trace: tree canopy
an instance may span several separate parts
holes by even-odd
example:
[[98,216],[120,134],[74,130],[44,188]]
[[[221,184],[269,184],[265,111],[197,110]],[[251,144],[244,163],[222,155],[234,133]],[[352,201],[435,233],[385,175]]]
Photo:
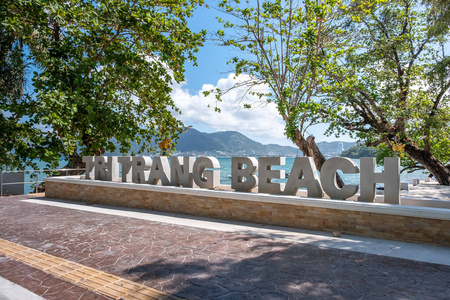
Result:
[[423,3],[428,6],[428,8],[430,11],[427,20],[432,23],[429,26],[429,33],[433,35],[438,35],[447,33],[448,34],[450,30],[450,0],[424,0]]
[[[429,5],[422,5],[418,0],[399,0],[311,1],[273,0],[242,1],[224,0],[219,7],[230,16],[229,20],[220,20],[225,28],[216,33],[223,46],[235,47],[241,54],[230,60],[237,74],[248,74],[250,79],[238,86],[245,85],[251,94],[251,88],[261,84],[268,84],[271,93],[257,94],[278,105],[279,112],[286,124],[286,136],[297,144],[305,155],[314,157],[318,170],[325,159],[306,135],[308,126],[320,122],[327,122],[331,125],[328,133],[349,133],[369,145],[388,149],[378,152],[382,154],[405,156],[404,165],[411,165],[412,160],[432,173],[441,184],[450,184],[450,169],[444,166],[450,161],[449,145],[450,141],[449,118],[450,59],[446,47],[448,32],[447,20],[443,17],[448,11],[443,0],[430,0]],[[228,91],[219,91],[219,96]],[[244,102],[244,107],[251,106]]]
[[324,94],[328,97],[324,104],[340,109],[336,114],[330,116],[331,128],[337,131],[347,130],[370,146],[386,147],[391,150],[390,155],[406,153],[409,157],[432,173],[441,184],[450,185],[450,170],[444,166],[450,159],[450,133],[449,129],[450,101],[449,95],[450,81],[450,61],[446,47],[447,36],[443,34],[431,34],[428,19],[430,11],[414,0],[388,1],[353,1],[343,9],[347,19],[342,24],[346,46],[336,49],[344,55],[334,56],[331,71],[327,76],[328,85],[324,89]]
[[[113,137],[120,144],[122,153],[130,148],[130,140],[144,141],[143,146],[148,150],[150,141],[162,141],[171,138],[175,139],[182,125],[173,115],[178,111],[170,97],[172,83],[184,81],[184,64],[189,61],[195,65],[195,53],[204,41],[205,32],[195,33],[188,28],[187,21],[195,7],[202,4],[202,0],[161,1],[143,0],[126,1],[120,0],[87,1],[83,0],[58,1],[54,0],[4,0],[0,6],[2,38],[9,41],[9,48],[18,49],[33,75],[23,73],[29,84],[20,96],[2,92],[0,106],[2,111],[1,122],[10,124],[11,131],[2,126],[2,135],[7,137],[9,141],[2,140],[2,149],[9,149],[0,153],[4,166],[14,167],[19,165],[11,159],[21,153],[31,159],[38,158],[50,163],[55,163],[63,156],[69,158],[71,166],[81,166],[81,155],[101,155],[107,150],[114,150]],[[20,144],[28,150],[22,152]]]

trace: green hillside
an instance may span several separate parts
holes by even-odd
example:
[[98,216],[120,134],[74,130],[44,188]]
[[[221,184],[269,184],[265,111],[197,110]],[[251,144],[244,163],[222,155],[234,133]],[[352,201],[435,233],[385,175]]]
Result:
[[228,156],[235,155],[278,155],[295,156],[297,153],[297,149],[293,147],[276,145],[272,144],[264,145],[251,139],[236,131],[227,131],[211,133],[206,133],[200,132],[194,129],[191,129],[181,135],[176,146],[175,147],[178,153],[184,153],[196,155],[224,155]]
[[345,157],[351,158],[370,157],[375,156],[377,155],[376,150],[375,148],[362,145],[356,145],[343,152],[340,156]]
[[[195,129],[191,129],[181,135],[175,147],[176,152],[173,155],[188,155],[199,156],[203,155],[220,156],[236,156],[240,155],[263,156],[300,156],[303,154],[294,146],[282,146],[274,144],[264,145],[251,139],[236,131],[225,131],[210,133],[201,132]],[[325,156],[339,156],[343,150],[347,150],[356,144],[355,142],[345,142],[336,141],[332,142],[320,142],[316,144]],[[134,142],[132,142],[131,152],[138,153],[140,146]],[[117,149],[115,152],[109,153],[106,155],[121,155]],[[158,153],[144,153],[144,155],[154,155]]]

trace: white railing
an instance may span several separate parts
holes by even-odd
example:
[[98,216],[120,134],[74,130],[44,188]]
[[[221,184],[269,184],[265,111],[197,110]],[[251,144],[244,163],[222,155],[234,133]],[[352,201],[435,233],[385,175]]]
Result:
[[[85,171],[85,169],[67,168],[61,169],[52,169],[30,170],[23,170],[9,171],[5,172],[0,170],[0,198],[4,193],[4,186],[13,185],[23,185],[24,189],[26,184],[35,184],[34,190],[37,194],[39,184],[43,182],[45,177],[50,177],[54,176],[54,173],[57,172],[63,173],[65,176],[70,175],[70,171]],[[4,175],[12,173],[24,173],[24,175],[28,173],[35,173],[30,176],[30,181],[26,181],[24,176],[24,180],[4,182]],[[47,175],[39,180],[39,174]],[[33,178],[35,175],[35,179]]]

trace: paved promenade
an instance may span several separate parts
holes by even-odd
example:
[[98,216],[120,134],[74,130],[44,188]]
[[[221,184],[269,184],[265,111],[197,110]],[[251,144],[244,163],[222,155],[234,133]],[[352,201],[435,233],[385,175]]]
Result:
[[[77,266],[87,273],[99,271],[103,276],[123,280],[124,288],[129,281],[162,292],[159,299],[166,297],[193,299],[429,299],[450,299],[450,248],[421,245],[347,236],[333,238],[330,233],[320,233],[283,228],[197,218],[71,202],[50,200],[40,196],[25,195],[0,198],[0,254],[0,275],[11,284],[17,284],[45,299],[110,299],[98,285],[87,285],[68,276],[54,271],[56,267],[39,264],[31,266],[24,254],[33,257],[50,257],[46,262],[53,260],[60,266]],[[122,299],[158,299],[149,297],[133,298],[124,294]]]

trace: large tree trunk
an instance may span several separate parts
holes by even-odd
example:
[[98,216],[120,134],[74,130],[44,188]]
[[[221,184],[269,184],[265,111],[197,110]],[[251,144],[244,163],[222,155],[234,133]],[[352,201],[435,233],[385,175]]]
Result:
[[[295,143],[303,153],[304,155],[309,157],[313,157],[317,170],[320,172],[323,164],[325,163],[326,159],[319,149],[317,145],[313,136],[309,136],[305,139],[300,131],[296,131],[296,138]],[[342,178],[336,173],[336,180],[338,187],[342,188],[344,185]]]
[[[82,157],[77,154],[79,153],[75,153],[69,156],[69,161],[67,165],[63,168],[74,169],[83,169],[85,168],[85,164],[82,161]],[[78,173],[80,171],[73,171],[77,173],[77,174],[73,174],[75,175],[79,174]],[[83,171],[84,173],[84,170]]]
[[76,151],[74,153],[69,156],[69,162],[62,168],[65,169],[80,169],[80,170],[60,171],[58,175],[60,176],[81,175],[85,173],[85,165],[82,161],[82,157],[80,157]]
[[[81,169],[79,170],[74,170],[65,172],[61,172],[60,175],[79,175],[84,174],[85,170],[85,163],[82,162],[82,158],[78,153],[77,149],[75,149],[73,153],[69,156],[69,161],[67,165],[63,168],[72,169]],[[105,149],[99,149],[91,151],[93,156],[101,156],[105,153]]]
[[418,162],[430,172],[436,179],[440,185],[450,185],[450,169],[447,167],[432,155],[431,152],[423,150],[415,145],[410,143],[405,145],[405,151],[410,157]]

